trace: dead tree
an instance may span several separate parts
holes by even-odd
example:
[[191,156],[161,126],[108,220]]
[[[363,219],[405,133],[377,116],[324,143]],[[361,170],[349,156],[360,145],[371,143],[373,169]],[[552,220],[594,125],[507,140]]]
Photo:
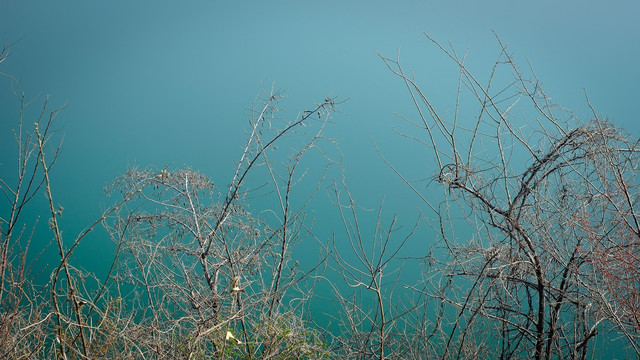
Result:
[[[313,218],[307,216],[307,209],[333,165],[339,162],[339,152],[323,132],[338,104],[331,96],[302,112],[292,120],[285,119],[277,105],[283,93],[268,88],[250,112],[250,131],[236,167],[227,185],[215,185],[209,177],[190,169],[131,169],[114,181],[107,189],[116,199],[113,205],[75,237],[63,236],[63,208],[57,203],[50,177],[61,146],[52,146],[55,119],[60,110],[48,111],[48,97],[35,119],[25,115],[28,102],[21,91],[16,93],[20,103],[20,116],[15,132],[17,174],[3,174],[0,184],[6,203],[0,221],[0,358],[50,358],[63,359],[120,358],[191,359],[325,357],[329,351],[319,333],[312,331],[303,316],[315,282],[310,275],[322,273],[322,260],[301,267],[291,257],[293,247],[303,241],[314,241]],[[73,266],[73,252],[101,223],[107,230],[99,240],[116,242],[116,254],[105,278],[101,278]],[[59,262],[45,268],[41,259],[29,247],[37,224],[24,223],[26,213],[33,215],[32,201],[42,194],[52,247],[57,251]],[[50,281],[44,284],[36,284],[33,269],[51,272]],[[6,55],[6,47],[0,53],[0,63]]]
[[[417,121],[407,120],[412,130],[401,133],[426,148],[433,165],[425,186],[403,174],[403,169],[390,165],[423,202],[431,213],[428,220],[439,235],[441,273],[422,289],[428,299],[438,299],[441,305],[432,318],[416,331],[435,347],[441,358],[588,358],[597,336],[606,336],[604,329],[612,325],[626,335],[637,350],[638,271],[631,265],[638,257],[637,187],[637,143],[622,131],[593,112],[593,118],[582,122],[550,101],[534,73],[524,74],[499,38],[499,55],[486,79],[482,81],[465,66],[465,58],[426,35],[458,68],[458,90],[453,107],[445,112],[437,109],[430,96],[436,89],[419,85],[418,80],[405,72],[398,59],[381,57],[390,70],[404,82],[417,112]],[[614,256],[615,261],[602,260],[604,256]],[[433,193],[441,188],[440,197]],[[611,290],[612,279],[617,291]]]
[[367,211],[357,205],[350,192],[344,179],[339,184],[336,180],[331,188],[332,197],[337,207],[344,231],[336,230],[331,248],[331,260],[338,279],[332,283],[336,301],[340,310],[335,316],[341,331],[333,334],[335,351],[340,358],[349,359],[403,359],[410,358],[414,347],[413,324],[416,320],[416,313],[420,312],[415,300],[408,295],[405,288],[414,285],[406,280],[414,278],[403,273],[403,267],[413,260],[401,257],[401,253],[417,232],[421,217],[409,229],[403,229],[398,223],[398,216],[394,214],[386,225],[383,216],[383,200],[377,212],[371,229],[365,225],[370,223],[366,217]]
[[[190,169],[132,169],[117,179],[108,189],[110,193],[129,193],[141,183],[149,184],[105,223],[118,248],[118,260],[113,271],[114,286],[130,310],[139,308],[130,316],[139,319],[120,334],[119,347],[125,346],[134,354],[138,349],[162,358],[213,356],[220,359],[240,356],[247,358],[322,356],[326,351],[300,318],[300,310],[310,295],[297,293],[296,289],[321,263],[300,270],[291,258],[291,248],[304,239],[313,241],[313,219],[307,217],[306,208],[323,182],[329,168],[335,164],[323,142],[331,144],[322,132],[336,105],[333,98],[327,98],[288,123],[277,107],[282,93],[269,89],[257,102],[251,112],[249,136],[228,186],[221,187],[200,172]],[[305,159],[312,151],[324,158],[320,171],[310,176]],[[298,301],[289,302],[294,294]],[[254,205],[258,201],[268,207]]]
[[[5,154],[15,157],[16,173],[7,172],[0,180],[0,187],[3,197],[3,210],[0,219],[0,358],[10,358],[16,354],[27,357],[44,357],[46,343],[52,339],[52,334],[47,331],[52,324],[56,313],[49,308],[49,298],[46,293],[47,287],[43,284],[36,284],[35,279],[41,271],[51,271],[40,260],[42,255],[52,243],[39,243],[37,247],[32,246],[34,235],[42,225],[39,220],[41,216],[33,217],[33,209],[37,207],[38,200],[37,195],[41,195],[47,184],[45,169],[50,169],[56,162],[60,149],[59,144],[47,148],[53,151],[47,159],[42,155],[46,144],[55,140],[51,125],[59,110],[48,112],[48,96],[34,119],[27,109],[30,102],[20,89],[14,93],[19,101],[19,117],[17,125],[13,132],[16,143],[16,154]],[[54,212],[58,215],[62,214],[63,208],[56,205]],[[6,46],[0,54],[0,62],[5,58]],[[49,219],[49,228],[53,227],[53,220],[44,214],[44,218]],[[9,159],[3,159],[4,165],[15,164]],[[32,128],[33,122],[37,128]]]

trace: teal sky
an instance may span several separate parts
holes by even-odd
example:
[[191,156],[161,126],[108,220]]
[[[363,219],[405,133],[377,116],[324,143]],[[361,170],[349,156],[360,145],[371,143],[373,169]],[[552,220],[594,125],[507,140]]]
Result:
[[[589,117],[582,89],[586,89],[595,108],[614,122],[628,128],[634,137],[640,135],[637,114],[640,54],[640,2],[628,1],[225,1],[27,1],[0,0],[0,35],[7,44],[18,40],[0,71],[20,79],[27,96],[35,98],[34,113],[45,94],[52,94],[52,106],[68,105],[57,122],[64,135],[64,151],[55,175],[64,207],[81,214],[81,228],[100,212],[103,185],[130,166],[190,165],[225,183],[233,173],[233,164],[239,157],[247,124],[247,111],[263,83],[284,89],[288,96],[282,104],[290,118],[330,94],[349,101],[341,107],[329,132],[340,141],[350,182],[358,185],[354,194],[369,205],[377,205],[382,194],[395,192],[388,184],[401,185],[377,157],[371,139],[390,150],[399,140],[392,128],[400,122],[394,114],[414,115],[403,84],[388,71],[375,52],[394,57],[399,48],[405,68],[413,71],[431,95],[446,102],[455,98],[456,68],[423,36],[424,32],[462,52],[469,48],[468,66],[480,74],[487,74],[499,52],[492,29],[501,37],[524,67],[529,58],[548,95],[583,118]],[[18,101],[11,96],[8,79],[3,79],[0,87],[1,163],[14,149],[6,130],[15,126]],[[407,154],[406,161],[429,162]],[[1,165],[0,175],[14,170]]]

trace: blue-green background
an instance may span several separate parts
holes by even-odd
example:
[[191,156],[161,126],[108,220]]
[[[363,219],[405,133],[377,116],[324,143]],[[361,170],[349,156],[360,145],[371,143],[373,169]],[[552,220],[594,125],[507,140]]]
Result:
[[[338,140],[353,197],[365,207],[375,208],[386,194],[385,207],[412,223],[419,203],[377,156],[372,139],[400,166],[424,167],[425,176],[431,175],[430,158],[405,147],[407,140],[396,135],[392,128],[403,122],[393,114],[416,115],[402,82],[388,71],[375,52],[394,58],[399,49],[405,68],[414,72],[428,94],[444,112],[452,110],[458,74],[454,65],[422,35],[424,31],[445,44],[450,41],[460,54],[469,48],[467,65],[482,76],[488,73],[500,50],[491,29],[497,33],[524,67],[529,58],[548,95],[586,121],[590,116],[582,89],[586,89],[595,108],[617,124],[626,127],[634,137],[640,135],[637,111],[640,79],[640,2],[634,1],[147,1],[0,1],[0,36],[8,44],[20,39],[0,69],[19,80],[29,99],[35,99],[26,122],[31,125],[45,94],[52,94],[51,107],[66,105],[57,122],[58,135],[64,135],[64,151],[53,173],[55,200],[65,207],[64,233],[71,238],[97,217],[112,200],[105,198],[103,188],[108,182],[131,166],[192,166],[226,186],[241,153],[248,124],[247,110],[260,90],[260,82],[284,89],[288,95],[282,104],[290,118],[329,95],[351,100],[340,106],[327,133]],[[9,78],[0,78],[0,174],[4,179],[14,173],[15,145],[8,130],[17,125],[18,100],[12,95]],[[76,253],[81,262],[92,271],[102,272],[113,254],[104,238],[92,238]],[[335,219],[335,209],[325,207],[316,216],[328,219]],[[320,223],[319,232],[326,235],[341,224]]]

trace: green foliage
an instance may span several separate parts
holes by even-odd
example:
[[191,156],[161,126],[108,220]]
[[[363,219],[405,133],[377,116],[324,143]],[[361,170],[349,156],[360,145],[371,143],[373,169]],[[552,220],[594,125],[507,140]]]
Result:
[[260,319],[260,323],[253,327],[253,331],[250,337],[250,341],[255,344],[255,348],[257,348],[258,358],[281,359],[323,359],[332,357],[326,342],[321,337],[317,329],[310,329],[306,327],[301,319],[292,313],[277,315],[270,317],[266,314],[263,314]]

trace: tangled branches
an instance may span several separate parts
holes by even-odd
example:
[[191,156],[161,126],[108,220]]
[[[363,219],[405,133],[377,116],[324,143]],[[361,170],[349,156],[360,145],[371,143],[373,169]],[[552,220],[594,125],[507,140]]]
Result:
[[[46,121],[37,121],[33,132],[27,132],[21,121],[17,132],[19,168],[17,186],[1,181],[11,209],[9,217],[2,219],[2,259],[0,289],[2,323],[0,327],[2,357],[82,359],[101,357],[138,358],[218,358],[323,357],[329,353],[319,334],[309,329],[301,316],[308,294],[298,303],[286,303],[282,300],[297,293],[296,286],[318,268],[318,264],[303,272],[290,264],[292,247],[312,233],[311,222],[306,217],[306,208],[316,191],[306,192],[307,200],[291,204],[290,197],[304,195],[297,187],[306,173],[306,154],[316,151],[325,157],[325,170],[314,181],[317,190],[333,161],[325,150],[318,151],[323,142],[331,144],[322,132],[338,102],[329,97],[289,122],[280,117],[277,104],[282,94],[272,90],[259,99],[251,115],[251,131],[228,187],[222,192],[208,176],[191,169],[130,169],[106,188],[109,195],[120,198],[71,243],[62,236],[62,208],[56,205],[49,174],[59,152],[59,146],[50,156],[48,147],[51,125],[59,111],[52,112]],[[36,287],[25,270],[29,266],[22,232],[16,233],[16,227],[30,200],[39,192],[45,193],[51,218],[49,225],[59,257],[59,265],[53,268],[50,283]],[[71,256],[81,241],[101,223],[116,246],[116,253],[106,278],[100,279],[73,266]],[[251,209],[251,197],[261,192],[262,197],[271,196],[280,207]],[[277,151],[274,144],[290,140],[289,151]]]
[[[626,336],[631,346],[638,352],[637,292],[640,279],[634,265],[639,250],[637,214],[634,210],[639,196],[636,178],[638,159],[637,142],[594,112],[592,121],[578,124],[573,116],[554,106],[542,89],[537,77],[526,78],[505,46],[498,38],[501,51],[486,82],[482,83],[465,65],[465,59],[427,36],[459,68],[459,84],[453,117],[441,115],[426,93],[404,70],[397,59],[382,58],[391,71],[403,80],[418,111],[419,122],[409,122],[414,129],[408,136],[427,147],[436,163],[434,182],[441,184],[444,191],[439,201],[427,196],[415,181],[402,176],[399,169],[392,167],[433,212],[447,260],[443,261],[441,276],[423,292],[441,301],[443,310],[433,324],[433,332],[441,334],[440,358],[530,358],[587,358],[598,334],[613,326]],[[503,69],[510,72],[514,78],[504,86],[498,82]]]

